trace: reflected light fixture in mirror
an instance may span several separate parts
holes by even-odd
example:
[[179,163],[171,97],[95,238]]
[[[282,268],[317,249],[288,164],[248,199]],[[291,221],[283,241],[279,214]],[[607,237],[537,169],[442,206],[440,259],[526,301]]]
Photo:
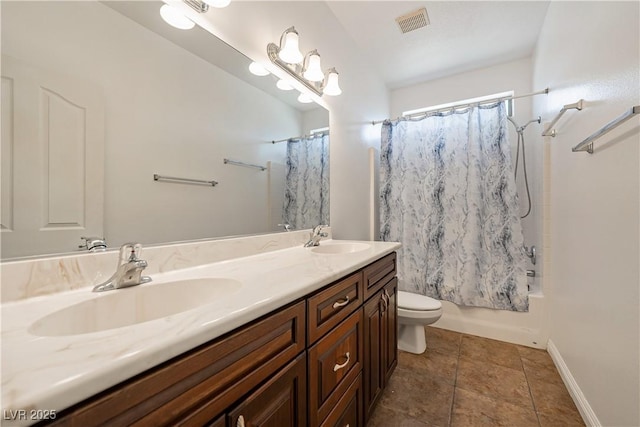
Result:
[[230,4],[230,0],[203,0],[204,2],[212,7],[217,8],[222,8],[226,7]]
[[249,66],[249,71],[253,74],[257,76],[266,76],[270,74],[270,73],[265,67],[260,64],[256,62],[252,62]]
[[285,91],[293,90],[294,88],[289,83],[284,80],[281,79],[277,81],[276,85],[278,88],[279,89]]
[[160,14],[163,20],[170,25],[176,28],[184,30],[188,30],[194,28],[195,23],[188,18],[180,11],[174,7],[168,4],[163,4],[160,9]]
[[[164,21],[176,28],[186,30],[194,28],[195,23],[174,6],[165,3],[160,9],[160,14]],[[183,0],[185,4],[186,4],[199,13],[204,13],[208,11],[210,6],[217,8],[224,8],[230,4],[230,0],[207,0],[203,1],[199,0]]]
[[320,56],[316,50],[312,50],[304,56],[300,53],[299,46],[299,35],[293,26],[284,31],[281,37],[279,46],[273,43],[267,44],[267,51],[270,61],[282,69],[312,92],[319,96],[325,94],[331,96],[340,95],[342,92],[339,86],[338,79],[338,74],[335,68],[330,68],[325,75],[322,71],[320,64]]
[[313,102],[313,100],[308,94],[302,93],[298,96],[297,100],[301,103],[309,103]]

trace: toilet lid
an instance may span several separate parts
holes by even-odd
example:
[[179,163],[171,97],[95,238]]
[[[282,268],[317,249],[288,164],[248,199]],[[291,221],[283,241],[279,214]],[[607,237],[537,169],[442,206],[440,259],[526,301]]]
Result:
[[409,310],[424,311],[439,310],[442,306],[441,302],[433,298],[418,294],[402,291],[398,291],[398,307],[403,308]]

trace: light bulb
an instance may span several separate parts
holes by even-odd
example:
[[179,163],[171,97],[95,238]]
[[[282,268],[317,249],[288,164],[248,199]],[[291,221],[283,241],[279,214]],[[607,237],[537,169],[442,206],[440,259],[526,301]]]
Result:
[[260,64],[256,62],[252,62],[249,66],[249,69],[251,73],[257,76],[265,76],[270,74],[270,73],[265,67]]
[[298,34],[293,26],[285,31],[281,39],[281,43],[280,50],[278,53],[279,58],[283,61],[287,63],[294,64],[302,62],[304,58],[302,54],[299,49],[299,39]]
[[332,67],[328,72],[328,77],[327,75],[326,83],[323,89],[323,93],[330,96],[334,96],[341,95],[342,91],[339,86],[338,80],[339,80],[337,71]]
[[196,24],[188,18],[177,9],[169,4],[164,4],[160,9],[160,14],[163,20],[172,26],[176,28],[185,30],[192,29]]
[[316,50],[314,50],[308,54],[306,66],[305,70],[303,73],[303,77],[308,80],[314,82],[319,82],[324,79],[324,75],[321,68],[320,61],[320,56]]
[[302,103],[309,103],[313,102],[313,100],[308,94],[302,93],[298,96],[297,100]]
[[230,4],[230,0],[203,0],[203,2],[215,8],[222,8],[226,7]]
[[276,85],[280,90],[287,91],[291,90],[294,88],[289,83],[284,80],[280,79],[278,81]]

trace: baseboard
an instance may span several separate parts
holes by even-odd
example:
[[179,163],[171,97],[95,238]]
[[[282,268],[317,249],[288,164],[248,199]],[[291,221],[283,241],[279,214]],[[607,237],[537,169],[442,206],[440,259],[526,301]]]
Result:
[[570,371],[557,348],[550,338],[547,344],[547,350],[551,357],[562,379],[587,426],[596,427],[603,427],[581,390]]

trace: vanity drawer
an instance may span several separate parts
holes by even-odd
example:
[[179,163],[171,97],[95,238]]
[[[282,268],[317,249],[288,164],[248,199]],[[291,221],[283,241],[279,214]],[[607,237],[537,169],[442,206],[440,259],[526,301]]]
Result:
[[360,373],[362,367],[363,345],[363,318],[362,310],[358,310],[346,319],[327,335],[310,348],[308,353],[309,375],[309,418],[311,427],[317,426],[327,417],[356,378]]
[[172,426],[181,425],[204,425],[212,420],[303,351],[305,347],[305,302],[300,302],[255,323],[182,355],[73,407],[56,419],[54,425],[92,426],[99,425]]
[[372,296],[386,284],[390,281],[392,277],[396,275],[396,253],[395,252],[386,256],[364,268],[363,272],[364,292],[364,299],[366,300]]
[[360,307],[363,301],[363,287],[362,272],[358,272],[332,285],[326,289],[307,299],[307,310],[308,340],[310,346],[312,344],[338,324],[354,311]]
[[336,406],[329,414],[320,427],[364,427],[363,415],[362,380],[362,374],[360,374],[354,382],[349,387],[345,394],[341,397]]

